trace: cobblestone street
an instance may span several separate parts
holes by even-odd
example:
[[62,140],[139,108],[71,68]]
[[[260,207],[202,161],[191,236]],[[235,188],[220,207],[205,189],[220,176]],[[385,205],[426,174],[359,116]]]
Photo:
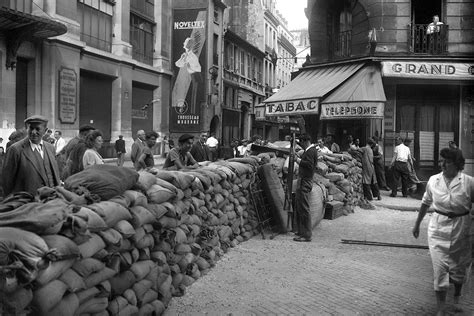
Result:
[[[264,239],[258,236],[230,250],[209,273],[188,288],[184,297],[173,299],[165,315],[209,314],[214,315],[272,315],[276,314],[309,315],[394,315],[428,315],[434,313],[436,304],[432,283],[432,268],[428,250],[341,244],[340,239],[350,239],[420,245],[427,245],[426,232],[429,214],[424,219],[420,238],[416,240],[410,234],[417,212],[402,212],[379,207],[375,210],[356,209],[355,213],[332,221],[325,220],[314,230],[312,243],[295,243],[290,235],[279,235],[274,240]],[[462,300],[464,312],[456,315],[474,315],[474,288],[472,280],[465,289]],[[452,303],[452,288],[449,293],[448,303]]]

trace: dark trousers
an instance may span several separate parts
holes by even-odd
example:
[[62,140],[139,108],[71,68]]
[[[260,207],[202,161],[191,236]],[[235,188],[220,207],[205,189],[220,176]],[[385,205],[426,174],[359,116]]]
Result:
[[371,184],[363,184],[363,188],[364,196],[366,199],[370,201],[373,200],[373,196],[374,198],[378,198],[380,195],[379,189],[377,183],[374,183],[373,180]]
[[392,184],[392,195],[396,195],[397,193],[397,187],[401,176],[402,188],[402,192],[403,196],[407,196],[408,192],[409,171],[407,162],[396,161],[392,169],[393,177],[394,175],[394,180]]
[[374,159],[374,167],[378,185],[379,188],[382,189],[387,187],[385,175],[384,164],[382,158],[377,158],[379,159]]
[[125,157],[124,153],[117,153],[117,166],[123,166]]
[[312,178],[303,178],[298,180],[298,184],[295,195],[296,201],[296,207],[295,212],[297,232],[304,238],[311,238],[312,234],[312,228],[310,211],[310,207],[309,203],[310,193],[312,189]]

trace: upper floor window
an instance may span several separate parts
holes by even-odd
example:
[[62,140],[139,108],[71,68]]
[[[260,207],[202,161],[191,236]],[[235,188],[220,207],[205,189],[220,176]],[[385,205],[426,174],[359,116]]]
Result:
[[81,40],[84,41],[87,45],[106,51],[111,51],[112,35],[112,25],[113,5],[103,0],[79,0],[77,4],[78,18],[81,28]]
[[412,15],[411,31],[409,41],[410,50],[415,53],[440,54],[447,52],[447,45],[448,25],[445,24],[443,20],[443,9],[442,0],[413,0],[411,9]]
[[130,0],[130,8],[133,13],[137,13],[154,21],[154,0]]
[[220,16],[218,8],[214,7],[214,23],[219,24],[219,14]]
[[142,18],[132,13],[130,15],[130,42],[133,47],[133,58],[141,62],[151,65],[153,65],[153,55],[154,35],[153,30],[154,24],[149,21]]
[[329,49],[329,57],[346,57],[351,55],[352,37],[352,9],[350,0],[335,1],[327,13],[327,35],[330,42]]

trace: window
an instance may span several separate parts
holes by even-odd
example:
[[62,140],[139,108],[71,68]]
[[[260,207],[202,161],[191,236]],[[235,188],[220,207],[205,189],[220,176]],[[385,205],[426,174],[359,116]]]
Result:
[[137,13],[142,15],[154,21],[154,0],[131,0],[130,3],[130,8],[133,13]]
[[150,22],[132,13],[130,15],[130,41],[133,47],[133,58],[141,62],[151,65],[153,65],[153,45],[154,41],[153,30],[153,23]]
[[214,23],[219,24],[219,13],[218,8],[214,7]]
[[248,78],[252,79],[254,77],[252,73],[252,61],[253,61],[251,56],[249,53],[247,56],[247,74],[246,74]]
[[213,65],[219,65],[219,49],[218,51],[219,36],[216,34],[214,34],[213,39]]
[[88,0],[80,0],[77,4],[78,12],[78,21],[81,26],[81,40],[85,42],[88,45],[109,52],[111,51],[112,35],[112,20],[113,8],[111,4],[103,1],[95,0],[96,1]]
[[244,76],[246,75],[245,70],[246,72],[245,61],[245,55],[246,55],[244,51],[242,50],[241,49],[240,58],[240,73],[243,77]]

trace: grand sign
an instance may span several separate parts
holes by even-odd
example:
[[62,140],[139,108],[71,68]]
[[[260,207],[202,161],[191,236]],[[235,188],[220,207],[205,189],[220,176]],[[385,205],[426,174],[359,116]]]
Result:
[[419,79],[433,79],[474,80],[474,64],[454,63],[430,62],[399,61],[384,61],[382,64],[382,73],[384,77],[418,78]]
[[382,119],[384,116],[384,103],[352,103],[342,104],[336,103],[338,104],[321,104],[321,114],[320,119],[327,119],[325,120],[334,119],[350,119],[373,118],[378,118]]
[[313,99],[304,99],[284,102],[270,103],[266,103],[265,116],[278,116],[306,114],[319,114],[319,100],[315,98]]

